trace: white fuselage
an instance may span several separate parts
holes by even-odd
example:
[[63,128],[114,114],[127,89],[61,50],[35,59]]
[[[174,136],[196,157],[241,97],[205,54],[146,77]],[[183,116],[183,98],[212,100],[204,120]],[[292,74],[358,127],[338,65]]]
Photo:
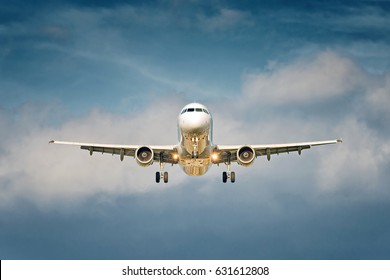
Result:
[[211,165],[211,159],[210,157],[212,149],[212,117],[207,109],[204,105],[197,103],[192,103],[185,106],[178,117],[178,130],[180,143],[178,149],[179,163],[183,168],[186,174],[194,176],[199,176],[205,174]]

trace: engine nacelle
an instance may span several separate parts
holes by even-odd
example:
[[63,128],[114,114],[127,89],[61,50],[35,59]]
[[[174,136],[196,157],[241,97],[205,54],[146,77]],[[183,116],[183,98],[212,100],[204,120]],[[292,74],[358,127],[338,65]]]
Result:
[[135,151],[135,155],[136,161],[139,165],[144,167],[148,166],[152,164],[154,159],[154,153],[152,149],[146,146],[141,146]]
[[253,162],[255,158],[255,152],[253,148],[249,146],[243,146],[237,150],[237,160],[238,164],[245,166],[250,166]]

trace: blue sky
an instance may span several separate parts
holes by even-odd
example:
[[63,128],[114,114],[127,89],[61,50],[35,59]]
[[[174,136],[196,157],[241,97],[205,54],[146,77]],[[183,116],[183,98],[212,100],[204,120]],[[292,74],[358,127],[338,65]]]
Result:
[[[390,130],[390,3],[386,1],[230,1],[53,1],[20,1],[0,1],[0,259],[389,259],[390,211]],[[177,167],[166,167],[170,174],[170,184],[154,184],[154,173],[159,167],[140,168],[131,157],[122,162],[116,157],[89,154],[75,148],[47,145],[50,139],[129,144],[174,144],[177,140],[176,117],[185,104],[194,101],[203,102],[214,116],[214,142],[221,144],[249,144],[276,143],[344,138],[343,144],[304,151],[300,157],[296,154],[275,156],[269,162],[259,157],[250,169],[234,165],[237,176],[236,184],[221,184],[222,166],[214,166],[204,177],[188,177]]]

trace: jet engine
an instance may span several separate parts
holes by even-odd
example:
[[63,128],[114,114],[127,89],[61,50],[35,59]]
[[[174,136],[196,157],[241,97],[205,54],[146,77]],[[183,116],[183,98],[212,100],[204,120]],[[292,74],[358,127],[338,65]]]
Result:
[[152,149],[146,146],[141,146],[135,151],[135,155],[136,161],[139,165],[145,167],[152,164],[153,162],[154,157],[154,153]]
[[237,150],[237,160],[238,164],[245,166],[250,166],[253,162],[255,158],[255,152],[253,148],[249,146],[243,146]]

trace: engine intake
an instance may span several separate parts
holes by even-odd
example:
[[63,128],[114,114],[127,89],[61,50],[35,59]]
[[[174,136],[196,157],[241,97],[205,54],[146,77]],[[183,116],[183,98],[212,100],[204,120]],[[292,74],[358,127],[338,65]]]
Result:
[[141,146],[136,150],[135,155],[136,160],[139,165],[145,167],[151,165],[153,162],[154,157],[154,153],[152,149],[146,146]]
[[243,146],[237,150],[237,161],[240,165],[247,166],[251,165],[253,162],[255,158],[255,152],[253,148],[249,146]]

